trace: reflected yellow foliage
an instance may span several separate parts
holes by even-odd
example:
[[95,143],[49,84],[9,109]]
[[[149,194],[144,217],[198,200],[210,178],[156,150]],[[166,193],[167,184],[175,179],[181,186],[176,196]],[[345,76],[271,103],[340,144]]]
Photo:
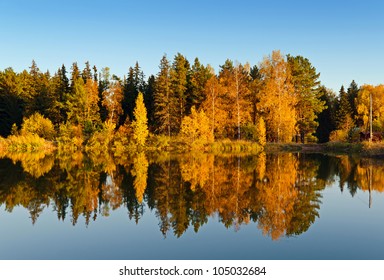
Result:
[[354,178],[359,186],[363,191],[373,191],[384,192],[384,166],[378,164],[371,160],[363,160],[357,165],[355,173]]
[[267,234],[271,236],[273,240],[279,239],[284,234],[290,223],[293,215],[294,205],[298,195],[298,191],[295,186],[297,175],[298,160],[292,154],[283,154],[277,157],[270,158],[267,164],[265,177],[258,186],[260,194],[259,196],[260,202],[263,207],[262,214],[259,219],[259,226],[262,230],[263,234]]
[[44,151],[38,151],[33,153],[27,153],[9,152],[5,153],[5,156],[11,159],[15,163],[20,162],[22,167],[24,171],[36,178],[38,178],[47,173],[53,168],[54,162],[54,157],[51,153],[47,155]]
[[133,162],[133,167],[131,171],[132,176],[136,177],[135,178],[133,184],[136,191],[136,196],[139,203],[142,203],[145,190],[147,186],[148,163],[148,161],[144,152],[140,152],[134,157]]
[[180,163],[181,175],[184,181],[190,183],[190,187],[193,192],[198,187],[206,186],[205,185],[209,179],[210,173],[214,163],[214,156],[211,154],[201,154],[193,155],[189,154],[180,158]]
[[[159,222],[160,231],[166,236],[171,230],[176,237],[182,236],[191,226],[196,233],[199,228],[208,222],[209,217],[216,217],[226,227],[238,231],[244,224],[254,223],[267,236],[275,240],[285,236],[299,235],[308,230],[318,217],[321,200],[321,191],[335,180],[336,176],[340,178],[340,188],[346,184],[352,195],[357,191],[376,190],[383,193],[384,171],[380,161],[352,159],[345,156],[324,158],[314,155],[281,153],[277,154],[240,155],[228,154],[224,156],[205,153],[184,154],[180,155],[164,153],[150,155],[140,152],[116,159],[106,153],[95,155],[76,151],[72,153],[61,152],[54,157],[37,154],[15,154],[11,160],[3,158],[0,162],[0,178],[4,178],[0,183],[0,202],[10,212],[17,206],[27,208],[34,224],[41,213],[50,204],[60,219],[65,220],[68,213],[74,226],[82,216],[87,224],[99,215],[106,217],[114,210],[123,207],[128,208],[128,217],[138,223],[144,212],[144,201],[155,212]],[[324,175],[324,168],[330,171]]]

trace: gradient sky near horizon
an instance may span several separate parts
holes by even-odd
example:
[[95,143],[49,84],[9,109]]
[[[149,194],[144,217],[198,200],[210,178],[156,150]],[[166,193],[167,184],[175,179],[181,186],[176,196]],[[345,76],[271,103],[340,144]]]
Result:
[[128,68],[138,61],[146,76],[157,73],[160,59],[165,52],[170,60],[179,52],[187,57],[191,63],[197,56],[203,64],[211,64],[217,71],[227,58],[244,63],[257,64],[274,50],[279,49],[284,54],[301,55],[309,59],[321,74],[320,79],[324,85],[338,91],[342,85],[347,87],[353,79],[359,84],[384,84],[384,1],[341,1],[337,0],[311,1],[241,1],[212,0],[176,1],[131,1],[127,0],[87,1],[0,0],[0,70],[11,67],[16,71],[28,69],[33,58],[42,71],[49,70],[53,73],[64,63],[69,71],[72,62],[76,61],[82,70],[85,60],[100,68],[108,66],[112,73],[122,77],[128,72]]

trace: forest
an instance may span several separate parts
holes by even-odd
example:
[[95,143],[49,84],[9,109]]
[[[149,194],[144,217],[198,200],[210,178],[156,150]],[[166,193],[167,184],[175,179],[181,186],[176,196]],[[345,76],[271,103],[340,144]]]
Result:
[[108,66],[99,70],[86,61],[82,71],[75,61],[68,71],[64,64],[53,74],[48,71],[42,73],[34,60],[28,70],[17,73],[11,67],[0,71],[0,149],[12,151],[32,151],[40,149],[83,150],[105,150],[117,153],[132,149],[169,149],[176,144],[187,149],[214,147],[221,149],[234,142],[240,143],[240,150],[251,143],[251,149],[257,149],[270,142],[289,143],[360,142],[362,134],[368,132],[370,96],[372,96],[373,128],[379,139],[384,127],[384,85],[357,85],[353,80],[346,90],[342,85],[338,95],[320,82],[320,74],[307,58],[300,56],[284,55],[279,51],[274,51],[257,65],[242,64],[228,59],[220,67],[218,73],[209,65],[202,65],[197,57],[191,64],[186,57],[179,53],[171,60],[165,55],[161,58],[157,75],[145,76],[138,63],[129,68],[126,76],[121,77],[111,74]]

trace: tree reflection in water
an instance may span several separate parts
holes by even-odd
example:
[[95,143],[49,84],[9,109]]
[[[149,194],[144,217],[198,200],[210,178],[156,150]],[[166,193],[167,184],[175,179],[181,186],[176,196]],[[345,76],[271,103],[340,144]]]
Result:
[[384,166],[382,162],[369,159],[357,159],[346,156],[330,157],[322,155],[285,153],[281,154],[260,154],[256,156],[236,155],[188,154],[180,155],[164,154],[153,156],[141,152],[121,158],[113,158],[109,155],[97,156],[88,155],[79,152],[68,155],[20,154],[10,154],[0,160],[0,205],[5,205],[5,210],[11,212],[16,206],[28,209],[33,225],[44,210],[51,205],[56,212],[59,220],[70,219],[73,225],[77,224],[79,216],[83,216],[87,224],[101,215],[106,217],[111,215],[111,211],[124,207],[128,209],[129,218],[139,224],[146,206],[155,212],[158,219],[161,233],[165,236],[171,232],[177,237],[182,236],[191,226],[196,233],[212,216],[218,216],[219,220],[225,227],[241,231],[241,226],[253,222],[266,235],[275,240],[285,236],[299,235],[307,231],[319,215],[323,189],[339,178],[341,192],[347,188],[353,197],[357,191],[384,191]]

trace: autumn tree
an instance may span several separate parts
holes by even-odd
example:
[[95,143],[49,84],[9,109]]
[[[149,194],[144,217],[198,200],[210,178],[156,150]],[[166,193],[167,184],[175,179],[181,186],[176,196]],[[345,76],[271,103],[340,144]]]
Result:
[[53,140],[55,135],[55,132],[54,127],[52,123],[49,119],[45,118],[40,114],[39,113],[35,113],[28,118],[24,118],[21,131],[19,132],[23,135],[32,134],[48,140]]
[[213,135],[222,135],[225,126],[226,118],[226,114],[225,110],[223,106],[222,93],[222,89],[217,76],[214,73],[213,68],[210,68],[211,74],[212,75],[205,84],[204,91],[206,97],[201,106],[204,110],[207,116],[210,120],[210,125]]
[[262,82],[261,78],[262,78],[258,67],[255,64],[250,70],[250,77],[249,92],[250,90],[249,98],[251,106],[251,120],[253,125],[255,125],[257,121],[259,113],[258,108],[257,110],[257,105],[259,102],[260,93]]
[[375,130],[383,131],[384,127],[384,85],[372,86],[374,85],[363,85],[360,89],[357,96],[356,100],[357,114],[357,122],[362,124],[363,130],[368,131],[369,119],[370,97],[372,95],[372,105],[373,125]]
[[123,88],[120,82],[120,81],[115,80],[111,82],[110,82],[107,89],[104,90],[102,96],[103,94],[103,98],[102,105],[107,109],[108,115],[108,121],[113,123],[117,126],[119,119],[123,112],[121,103],[123,99]]
[[271,56],[265,57],[260,66],[260,74],[262,78],[262,83],[259,95],[258,111],[262,114],[265,119],[267,130],[267,140],[275,142],[290,142],[294,134],[296,125],[296,111],[295,107],[297,103],[297,99],[294,93],[294,89],[291,78],[291,73],[289,65],[279,51],[273,51]]
[[92,129],[92,127],[100,121],[98,102],[99,99],[98,94],[98,86],[96,82],[92,80],[88,80],[85,84],[82,78],[78,78],[74,83],[73,88],[73,93],[67,96],[66,105],[68,109],[68,120],[73,123],[82,125],[87,131]]
[[148,128],[148,123],[146,107],[145,107],[143,95],[140,91],[136,100],[136,104],[134,112],[134,119],[132,123],[133,135],[133,137],[138,145],[140,146],[144,146],[149,133]]
[[205,114],[203,110],[197,111],[193,106],[190,115],[183,118],[181,126],[181,135],[185,137],[189,142],[193,143],[198,140],[198,141],[203,143],[207,142],[211,142],[214,140],[213,133],[211,129],[209,118]]
[[234,70],[235,85],[236,99],[236,103],[237,135],[237,139],[240,140],[241,138],[241,125],[242,125],[250,121],[250,112],[249,108],[250,108],[249,98],[248,93],[249,95],[249,84],[250,78],[249,73],[250,69],[248,64],[244,66],[240,64],[236,64]]
[[227,113],[226,120],[226,130],[228,135],[234,138],[241,139],[241,125],[242,125],[250,121],[250,105],[248,96],[249,92],[249,65],[244,66],[240,64],[233,65],[233,61],[228,60],[221,66],[221,70],[219,74],[219,81],[223,91],[223,101],[224,109]]
[[261,116],[257,119],[256,126],[256,139],[258,143],[262,146],[264,146],[266,143],[266,127],[265,122],[262,116]]

